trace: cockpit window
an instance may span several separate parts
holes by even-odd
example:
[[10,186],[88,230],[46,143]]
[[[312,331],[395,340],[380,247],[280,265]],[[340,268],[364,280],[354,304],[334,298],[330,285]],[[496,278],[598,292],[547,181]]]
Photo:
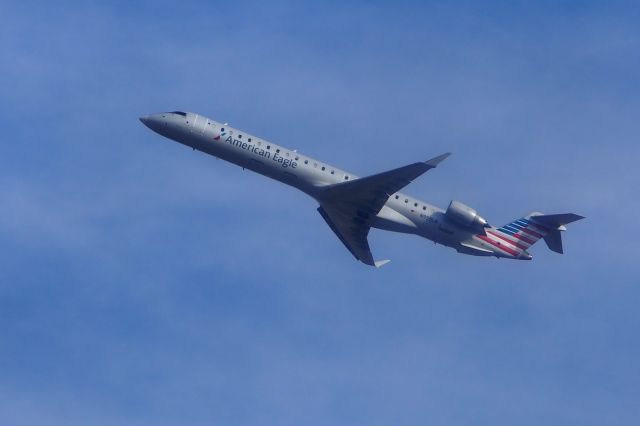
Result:
[[175,111],[171,112],[171,113],[179,115],[186,117],[188,115],[184,112],[180,111]]

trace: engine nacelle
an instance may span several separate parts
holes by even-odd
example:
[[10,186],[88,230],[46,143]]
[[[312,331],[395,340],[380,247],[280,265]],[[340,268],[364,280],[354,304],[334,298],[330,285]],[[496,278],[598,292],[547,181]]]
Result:
[[458,201],[451,201],[446,211],[446,217],[456,224],[472,230],[478,233],[485,233],[484,228],[489,227],[489,225],[486,220],[482,217],[473,209]]

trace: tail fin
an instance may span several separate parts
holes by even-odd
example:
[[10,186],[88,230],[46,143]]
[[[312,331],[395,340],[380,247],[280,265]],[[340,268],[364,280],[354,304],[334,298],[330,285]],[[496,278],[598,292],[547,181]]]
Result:
[[562,241],[560,231],[567,230],[563,225],[585,218],[572,213],[562,214],[544,215],[537,212],[533,212],[498,229],[499,232],[507,236],[512,240],[514,245],[523,250],[527,250],[532,245],[536,243],[539,239],[543,238],[550,250],[559,253],[563,253]]
[[565,225],[582,219],[585,217],[572,213],[568,213],[564,214],[542,215],[533,216],[532,219],[535,223],[548,227],[550,230],[544,237],[545,242],[549,248],[551,250],[558,253],[563,253],[562,241],[560,232],[566,230]]

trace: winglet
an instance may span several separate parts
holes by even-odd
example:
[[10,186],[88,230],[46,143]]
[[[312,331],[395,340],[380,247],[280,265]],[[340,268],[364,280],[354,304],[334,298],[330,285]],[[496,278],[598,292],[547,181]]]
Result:
[[441,162],[451,155],[449,152],[433,158],[425,162],[425,164],[433,168],[434,168]]
[[380,268],[390,262],[390,260],[386,259],[388,260],[384,260],[376,261],[375,260],[374,265],[376,268]]

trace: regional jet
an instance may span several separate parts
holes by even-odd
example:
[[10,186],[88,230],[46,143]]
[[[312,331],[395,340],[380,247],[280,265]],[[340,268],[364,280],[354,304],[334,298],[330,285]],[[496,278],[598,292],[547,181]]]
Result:
[[423,162],[418,162],[380,173],[362,177],[270,142],[228,125],[191,112],[174,111],[149,115],[140,118],[141,122],[156,133],[194,149],[225,160],[301,190],[319,202],[318,212],[338,238],[357,260],[367,265],[380,267],[390,260],[374,260],[368,242],[370,228],[417,235],[454,249],[461,254],[523,260],[532,260],[529,248],[540,239],[544,240],[551,251],[563,253],[561,232],[566,230],[565,225],[584,218],[574,213],[546,214],[534,212],[500,227],[493,227],[473,209],[458,201],[451,201],[446,210],[421,201],[399,191],[425,172],[436,167],[451,154],[446,153]]

